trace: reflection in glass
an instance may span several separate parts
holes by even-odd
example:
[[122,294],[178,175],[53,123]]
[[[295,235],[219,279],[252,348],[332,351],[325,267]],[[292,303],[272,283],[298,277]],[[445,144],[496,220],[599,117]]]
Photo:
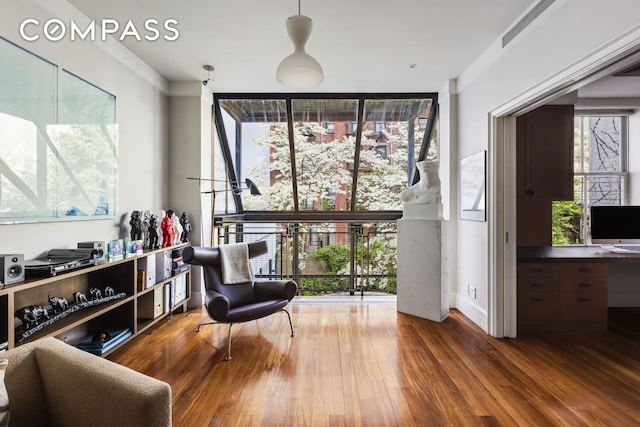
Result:
[[59,71],[57,66],[5,40],[0,38],[0,56],[4,59],[0,68],[0,127],[3,131],[0,137],[0,221],[7,222],[115,215],[117,192],[117,128],[115,118],[115,97],[66,71]]
[[59,124],[50,126],[47,130],[50,163],[48,185],[48,191],[54,205],[54,215],[58,217],[69,216],[115,215],[117,187],[117,158],[118,154],[117,139],[117,128],[115,124],[115,100],[114,96],[63,70],[61,77],[61,106],[59,116]]

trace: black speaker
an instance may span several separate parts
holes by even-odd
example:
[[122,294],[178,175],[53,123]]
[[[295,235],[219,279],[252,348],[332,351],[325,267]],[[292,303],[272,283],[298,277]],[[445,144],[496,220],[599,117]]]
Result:
[[24,254],[0,254],[0,282],[6,285],[17,283],[25,280]]

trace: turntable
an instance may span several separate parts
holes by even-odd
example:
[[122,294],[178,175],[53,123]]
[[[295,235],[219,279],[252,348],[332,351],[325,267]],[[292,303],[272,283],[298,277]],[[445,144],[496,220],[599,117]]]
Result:
[[97,264],[105,259],[101,250],[90,248],[80,248],[76,249],[50,249],[46,257],[37,258],[29,260],[25,260],[25,272],[27,277],[42,276],[48,277],[57,275],[59,273]]

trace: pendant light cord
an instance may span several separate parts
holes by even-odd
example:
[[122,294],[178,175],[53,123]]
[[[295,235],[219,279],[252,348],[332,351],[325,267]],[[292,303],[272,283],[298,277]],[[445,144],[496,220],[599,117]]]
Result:
[[298,0],[298,15],[302,15],[301,14],[300,4],[301,0]]

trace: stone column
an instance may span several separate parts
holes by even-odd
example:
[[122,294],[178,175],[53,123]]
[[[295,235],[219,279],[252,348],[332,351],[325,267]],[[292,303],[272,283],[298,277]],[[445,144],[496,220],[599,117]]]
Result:
[[[442,220],[438,218],[437,212],[442,210],[442,205],[428,205],[414,204],[405,206],[405,212],[403,216],[398,222],[398,256],[397,285],[397,311],[439,322],[447,318],[449,310],[449,293],[442,278],[442,271],[443,255],[441,241]],[[426,219],[429,215],[434,219]]]

